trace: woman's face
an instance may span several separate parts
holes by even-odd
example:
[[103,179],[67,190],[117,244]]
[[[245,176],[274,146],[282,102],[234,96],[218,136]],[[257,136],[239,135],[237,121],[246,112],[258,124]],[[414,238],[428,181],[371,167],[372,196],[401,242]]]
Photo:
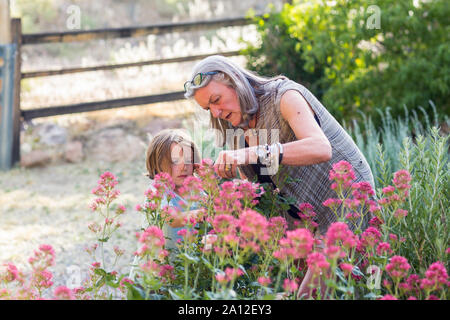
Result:
[[187,146],[183,146],[177,143],[172,143],[170,148],[171,158],[171,162],[170,167],[171,171],[171,177],[177,189],[182,186],[184,180],[189,176],[193,175],[193,158],[192,149]]
[[209,110],[214,118],[224,119],[236,127],[242,122],[242,115],[239,102],[236,91],[225,84],[212,80],[211,80],[207,86],[197,89],[194,95],[194,98],[199,105],[205,110]]

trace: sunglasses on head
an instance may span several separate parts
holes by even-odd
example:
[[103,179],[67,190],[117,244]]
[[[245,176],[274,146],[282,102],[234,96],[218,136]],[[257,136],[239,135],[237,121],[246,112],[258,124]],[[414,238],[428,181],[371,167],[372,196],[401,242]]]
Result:
[[192,79],[191,81],[186,81],[184,85],[185,92],[187,92],[190,88],[192,86],[200,86],[207,75],[214,75],[220,72],[216,71],[213,71],[211,72],[197,73]]

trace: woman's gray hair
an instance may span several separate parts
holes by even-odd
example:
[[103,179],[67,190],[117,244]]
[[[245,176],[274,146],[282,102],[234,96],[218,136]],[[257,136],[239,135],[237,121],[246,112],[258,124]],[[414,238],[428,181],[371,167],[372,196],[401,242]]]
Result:
[[[258,97],[262,96],[265,93],[263,87],[268,82],[285,77],[281,76],[270,78],[261,77],[239,66],[229,59],[219,55],[213,55],[202,60],[194,67],[191,78],[192,79],[196,74],[216,71],[220,73],[213,75],[207,75],[202,83],[198,86],[191,85],[185,95],[188,99],[193,97],[197,89],[207,86],[211,80],[220,82],[236,90],[241,110],[243,121],[237,126],[241,128],[247,128],[249,122],[256,114],[259,109]],[[225,130],[232,128],[231,124],[225,120],[214,118],[211,113],[210,122],[212,127],[221,131],[224,138],[225,136]]]

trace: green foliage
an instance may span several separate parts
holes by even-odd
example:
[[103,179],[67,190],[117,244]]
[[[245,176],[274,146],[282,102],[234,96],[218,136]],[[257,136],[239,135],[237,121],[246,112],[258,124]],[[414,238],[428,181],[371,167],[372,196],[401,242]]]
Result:
[[450,201],[450,164],[448,160],[448,135],[444,137],[440,136],[437,128],[431,128],[427,136],[419,135],[413,145],[410,137],[406,137],[403,141],[403,148],[400,154],[400,160],[402,167],[411,172],[413,177],[409,200],[408,215],[402,224],[398,225],[398,234],[406,235],[408,246],[401,247],[400,254],[406,257],[417,273],[425,271],[432,261],[439,261],[448,262],[446,251],[450,243],[448,224]]
[[403,104],[410,107],[423,105],[427,113],[432,110],[427,100],[433,100],[441,109],[439,113],[449,114],[450,72],[450,28],[449,23],[450,7],[445,0],[428,1],[392,0],[378,0],[370,3],[360,0],[349,1],[343,0],[334,1],[334,5],[318,0],[304,2],[294,1],[293,5],[285,5],[281,13],[273,12],[260,19],[256,19],[261,40],[260,46],[250,47],[244,52],[249,58],[248,68],[267,75],[283,74],[302,83],[321,99],[325,106],[339,119],[348,119],[355,116],[357,111],[372,115],[375,121],[379,120],[375,108],[392,107],[392,112],[395,116],[401,113]]
[[[347,129],[354,139],[371,166],[377,188],[377,194],[381,196],[381,188],[392,183],[392,174],[401,169],[408,170],[413,178],[409,198],[406,209],[409,213],[403,222],[393,229],[396,234],[404,236],[406,240],[398,253],[408,259],[415,273],[425,272],[431,261],[449,262],[445,251],[450,244],[448,224],[450,201],[449,197],[450,193],[449,187],[450,165],[448,159],[448,134],[439,134],[437,127],[436,111],[431,122],[423,108],[420,112],[422,119],[426,123],[423,127],[418,120],[419,116],[415,111],[409,112],[405,108],[405,117],[394,119],[388,110],[381,114],[382,126],[376,129],[370,117],[364,117],[364,123],[360,128],[355,121],[352,129]],[[447,127],[449,122],[447,117]]]

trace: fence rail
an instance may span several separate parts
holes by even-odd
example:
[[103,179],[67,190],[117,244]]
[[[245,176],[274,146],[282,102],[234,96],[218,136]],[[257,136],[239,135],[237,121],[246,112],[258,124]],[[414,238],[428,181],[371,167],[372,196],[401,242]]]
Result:
[[198,31],[208,29],[217,29],[222,27],[239,26],[247,25],[252,23],[252,19],[241,17],[236,18],[220,19],[180,23],[160,24],[138,27],[111,28],[105,29],[61,32],[53,32],[29,34],[23,34],[22,39],[23,45],[32,44],[57,43],[61,43],[85,41],[89,41],[99,39],[131,38],[145,36],[151,34],[157,35],[167,33],[194,31]]
[[[25,72],[21,75],[22,79],[29,78],[42,77],[60,75],[75,73],[97,71],[118,69],[119,68],[123,68],[138,67],[150,65],[155,65],[172,63],[194,61],[203,59],[211,54],[206,54],[204,55],[198,55],[182,57],[164,59],[145,61],[130,63],[110,65],[104,65],[89,67],[70,68],[53,70],[45,70],[41,71]],[[239,55],[239,51],[230,51],[228,52],[222,52],[216,53],[225,56],[232,56]]]
[[[244,17],[165,24],[157,24],[144,26],[76,31],[23,34],[21,30],[21,19],[10,19],[11,33],[11,40],[16,49],[14,71],[14,89],[12,95],[11,118],[8,123],[10,128],[13,142],[9,154],[0,159],[0,163],[6,163],[7,170],[20,160],[20,122],[36,118],[125,107],[180,100],[184,98],[184,92],[173,92],[144,96],[90,102],[50,107],[43,107],[32,109],[22,110],[20,106],[20,92],[22,79],[68,74],[125,68],[193,61],[203,59],[211,54],[206,54],[136,62],[108,65],[104,65],[46,70],[29,71],[23,72],[21,68],[21,56],[22,46],[27,45],[78,42],[124,38],[131,38],[140,37],[152,34],[156,35],[179,32],[189,32],[227,27],[233,27],[249,25],[254,23],[254,19]],[[239,55],[239,51],[217,52],[216,54],[227,56]],[[5,138],[6,134],[2,134],[1,138]]]

